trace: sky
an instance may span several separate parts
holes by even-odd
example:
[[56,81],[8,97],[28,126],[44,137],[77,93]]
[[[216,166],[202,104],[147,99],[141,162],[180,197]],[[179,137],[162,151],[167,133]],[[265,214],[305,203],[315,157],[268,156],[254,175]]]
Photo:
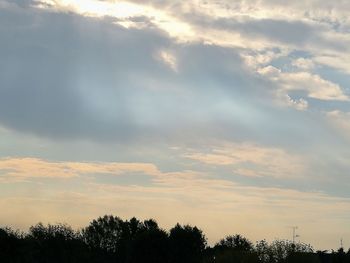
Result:
[[312,244],[315,249],[338,249],[342,238],[346,249],[350,247],[350,89],[350,2],[345,0],[330,1],[224,0],[144,0],[117,1],[109,0],[0,0],[0,226],[7,225],[24,230],[38,222],[51,223],[66,222],[77,228],[85,226],[93,219],[106,214],[112,214],[125,219],[135,216],[141,219],[154,218],[167,230],[177,223],[197,225],[204,231],[211,245],[227,235],[239,233],[254,240],[292,239],[292,226],[298,226],[299,241]]

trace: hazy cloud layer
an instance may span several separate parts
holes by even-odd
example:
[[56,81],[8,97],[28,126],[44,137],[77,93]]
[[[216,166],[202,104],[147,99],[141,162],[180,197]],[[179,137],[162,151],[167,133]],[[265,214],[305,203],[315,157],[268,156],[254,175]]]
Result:
[[[271,187],[254,187],[227,180],[219,179],[209,173],[198,172],[186,170],[175,172],[161,172],[154,164],[116,163],[60,163],[37,159],[7,159],[0,161],[1,169],[12,168],[7,176],[16,177],[26,177],[28,181],[9,181],[0,185],[1,193],[0,208],[7,212],[1,217],[2,223],[10,223],[20,227],[27,227],[29,222],[15,215],[22,209],[34,220],[46,221],[65,220],[79,226],[86,224],[88,220],[103,213],[112,212],[124,217],[137,216],[145,219],[150,213],[169,229],[176,221],[195,223],[205,230],[212,244],[228,232],[240,232],[254,239],[282,237],[287,239],[289,232],[287,225],[297,222],[302,225],[303,240],[314,244],[318,247],[325,248],[339,233],[348,234],[344,232],[349,216],[349,199],[336,197],[314,191],[309,192]],[[139,173],[143,173],[151,178],[150,184],[146,185],[140,181],[127,184],[123,183],[123,178],[134,177]],[[328,237],[323,240],[315,237],[312,231],[326,223],[333,224],[332,233],[323,230],[321,234]],[[100,177],[112,174],[108,182],[101,182]],[[47,176],[47,181],[38,181],[37,176]],[[5,188],[14,187],[16,196]],[[219,226],[211,224],[219,220]],[[37,189],[32,193],[27,191],[31,189]],[[40,173],[47,170],[46,175]],[[63,173],[64,181],[60,178]],[[75,176],[82,176],[78,180]]]

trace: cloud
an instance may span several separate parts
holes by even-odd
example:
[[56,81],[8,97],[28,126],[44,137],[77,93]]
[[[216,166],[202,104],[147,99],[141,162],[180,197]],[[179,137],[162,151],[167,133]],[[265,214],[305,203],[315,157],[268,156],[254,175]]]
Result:
[[283,149],[268,147],[264,147],[252,144],[244,143],[240,144],[226,144],[219,146],[213,147],[209,153],[195,152],[191,152],[184,155],[184,157],[210,165],[219,166],[232,166],[234,173],[245,176],[252,177],[259,177],[263,176],[280,178],[297,177],[304,173],[305,165],[302,157],[288,153]]
[[301,98],[297,99],[293,99],[288,95],[286,95],[286,99],[287,105],[288,105],[298,110],[303,111],[308,109],[308,103],[305,99]]
[[[237,51],[222,47],[200,43],[177,43],[157,28],[127,29],[119,25],[113,24],[113,19],[107,17],[99,18],[84,17],[76,14],[52,11],[47,9],[23,8],[16,6],[13,8],[0,10],[5,15],[8,26],[0,26],[0,33],[3,39],[0,51],[2,59],[0,63],[0,121],[3,126],[18,131],[57,140],[76,139],[100,141],[117,141],[125,143],[137,140],[154,140],[197,137],[196,131],[205,136],[217,134],[217,129],[223,129],[216,122],[225,122],[228,127],[232,121],[243,122],[248,111],[258,113],[256,109],[264,98],[269,99],[267,94],[255,96],[254,90],[260,89],[262,82],[246,69]],[[219,119],[230,110],[231,116],[224,120]]]
[[[0,27],[0,33],[5,41],[1,45],[1,57],[0,122],[5,126],[14,130],[55,139],[85,139],[89,140],[129,142],[137,140],[174,140],[216,136],[229,137],[233,129],[239,134],[247,134],[251,129],[268,118],[280,118],[279,103],[304,111],[311,106],[306,97],[327,101],[332,100],[347,101],[347,96],[339,85],[325,79],[320,75],[307,72],[277,72],[278,80],[273,79],[269,74],[256,75],[256,70],[271,69],[273,61],[288,56],[290,51],[276,48],[268,41],[268,50],[251,47],[241,48],[247,43],[257,43],[249,39],[240,47],[224,47],[216,43],[208,44],[201,36],[207,36],[198,29],[198,38],[181,44],[157,26],[139,17],[138,8],[157,10],[158,2],[153,2],[150,7],[138,3],[136,10],[126,3],[124,8],[130,7],[133,22],[142,20],[146,25],[126,28],[117,23],[119,18],[102,15],[104,7],[96,10],[101,13],[98,17],[82,12],[68,13],[59,7],[63,2],[55,1],[54,6],[42,8],[12,6],[1,10],[11,28],[11,35],[8,26]],[[235,32],[226,32],[240,35],[245,26],[261,31],[257,18],[237,18]],[[165,10],[169,17],[174,16],[174,10],[178,8],[184,12],[179,6],[167,4]],[[261,26],[267,31],[275,21],[266,20]],[[112,2],[96,1],[96,5],[109,6]],[[225,30],[226,24],[222,21],[216,26]],[[281,27],[295,24],[287,20]],[[72,4],[72,11],[79,7],[79,3]],[[179,14],[176,18],[191,23]],[[291,112],[289,118],[295,118]],[[251,63],[246,63],[249,56]],[[301,92],[295,96],[294,92]]]
[[[18,8],[14,11],[0,10],[7,15],[7,22],[15,21],[10,32],[7,26],[0,27],[0,33],[3,39],[1,46],[2,61],[0,65],[1,71],[0,107],[1,111],[0,118],[2,123],[14,129],[50,137],[63,138],[70,137],[126,138],[142,127],[135,119],[139,113],[131,110],[133,103],[137,103],[139,98],[147,96],[145,89],[141,95],[140,89],[144,84],[142,76],[155,70],[160,74],[165,73],[159,63],[153,59],[152,54],[168,43],[168,40],[156,31],[143,32],[137,31],[127,31],[108,22],[82,18],[73,15],[49,13],[34,9],[22,9]],[[130,77],[131,69],[136,71]],[[89,27],[89,32],[82,28]],[[137,74],[142,69],[143,73]]]
[[294,60],[293,60],[291,64],[295,67],[301,70],[307,71],[311,70],[315,67],[315,63],[312,61],[314,60],[303,58],[302,57]]
[[155,176],[159,174],[157,167],[152,164],[140,163],[105,163],[71,162],[52,162],[35,158],[4,158],[0,160],[0,170],[3,177],[11,178],[12,177],[21,179],[22,178],[71,178],[86,174],[110,174],[117,175],[125,173],[143,173]]
[[[83,16],[100,18],[107,17],[115,18],[117,24],[127,27],[142,28],[145,26],[154,25],[166,32],[170,36],[175,37],[179,40],[187,40],[188,38],[192,38],[192,34],[193,34],[189,25],[179,20],[174,16],[169,15],[167,12],[161,9],[156,9],[149,5],[134,3],[127,1],[112,2],[108,1],[84,0],[85,1],[77,0],[61,1],[39,0],[36,6],[45,9],[52,9],[61,12],[73,12]],[[138,19],[142,16],[142,20]]]
[[158,55],[157,57],[171,69],[176,72],[178,71],[178,65],[176,57],[171,51],[161,50]]
[[[225,46],[247,48],[259,50],[268,48],[272,46],[287,49],[299,49],[303,48],[312,52],[321,53],[327,51],[338,52],[348,50],[346,43],[350,41],[343,32],[336,31],[333,25],[340,22],[344,22],[345,15],[338,18],[331,19],[327,8],[320,2],[314,5],[296,5],[290,4],[282,6],[278,3],[266,1],[260,2],[253,1],[232,3],[224,2],[217,3],[213,1],[200,2],[192,1],[185,2],[151,1],[126,1],[118,2],[90,0],[86,1],[73,0],[65,1],[42,1],[40,3],[47,3],[43,7],[62,12],[69,11],[85,16],[100,17],[110,16],[116,19],[119,24],[135,28],[155,26],[164,31],[178,41],[185,42],[201,41]],[[331,15],[340,15],[343,5],[334,5],[333,10],[338,10]],[[147,18],[145,23],[134,23],[137,17]],[[316,12],[317,8],[321,9]]]
[[305,91],[308,97],[317,99],[322,100],[330,100],[349,101],[349,97],[347,96],[339,85],[331,82],[327,80],[323,79],[318,75],[311,74],[308,72],[283,72],[279,69],[272,66],[268,66],[263,68],[259,69],[259,73],[264,76],[266,76],[280,85],[284,91]]
[[185,42],[192,41],[201,41],[218,45],[231,46],[261,50],[272,46],[287,49],[305,49],[311,52],[320,54],[331,51],[339,54],[346,51],[350,40],[342,29],[349,21],[344,10],[349,10],[349,6],[342,3],[336,3],[331,6],[332,13],[329,6],[325,6],[321,0],[311,4],[302,4],[298,5],[292,4],[282,5],[273,1],[237,1],[233,3],[225,1],[219,3],[212,1],[201,2],[195,1],[170,1],[125,1],[119,2],[90,0],[86,1],[73,0],[65,1],[58,1],[42,0],[41,3],[46,3],[43,7],[62,12],[69,11],[86,16],[101,17],[108,16],[116,19],[119,24],[139,28],[142,23],[133,23],[136,17],[145,17],[147,21],[143,26],[154,25],[179,41]]
[[336,130],[336,131],[344,137],[348,139],[350,139],[349,135],[350,133],[350,112],[344,112],[337,110],[333,111],[331,111],[326,113],[326,116],[328,121]]
[[350,57],[345,54],[333,54],[329,53],[331,54],[321,54],[315,57],[314,59],[317,63],[328,66],[328,67],[337,69],[338,70],[347,74],[350,74],[350,66],[349,68]]
[[[313,26],[307,23],[299,21],[291,21],[279,19],[273,19],[269,18],[261,19],[248,18],[242,15],[237,18],[229,17],[231,18],[221,18],[214,20],[209,17],[206,19],[210,19],[207,24],[203,25],[219,30],[238,33],[248,42],[253,39],[266,45],[269,43],[274,42],[276,46],[281,45],[302,47],[308,43],[313,38],[317,31]],[[206,21],[199,20],[197,24],[201,25]],[[254,48],[253,44],[248,44],[253,50]],[[258,46],[261,43],[257,43]]]
[[345,94],[340,86],[336,84],[321,78],[320,76],[304,72],[299,73],[282,73],[281,80],[285,86],[286,90],[306,90],[308,93],[308,97],[323,100],[330,100],[349,101],[349,97]]

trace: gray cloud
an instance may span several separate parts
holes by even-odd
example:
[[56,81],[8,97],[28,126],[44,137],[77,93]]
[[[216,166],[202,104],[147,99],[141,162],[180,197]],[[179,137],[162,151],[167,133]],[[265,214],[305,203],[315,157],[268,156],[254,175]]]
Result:
[[[1,10],[1,17],[7,22],[0,27],[0,33],[3,40],[0,45],[1,59],[0,119],[3,124],[14,129],[50,137],[85,137],[111,139],[133,137],[140,133],[144,135],[154,133],[158,130],[171,130],[183,115],[183,123],[191,121],[185,114],[199,114],[204,117],[201,103],[197,102],[193,96],[207,97],[207,103],[213,102],[203,93],[206,88],[214,94],[218,92],[213,86],[221,88],[217,81],[230,83],[230,95],[244,81],[243,72],[239,68],[240,61],[237,55],[222,48],[197,45],[191,46],[178,46],[170,41],[164,34],[156,30],[139,30],[127,29],[111,24],[109,20],[101,20],[85,18],[70,14],[58,14],[35,9],[12,8]],[[171,48],[177,51],[180,69],[180,73],[176,74],[155,58],[158,51],[165,48]],[[237,69],[237,73],[227,71],[228,65]],[[227,55],[232,56],[233,62],[224,61]],[[207,78],[213,78],[213,85],[208,85]],[[199,112],[192,112],[193,105]],[[231,78],[233,73],[240,78]]]
[[289,44],[299,45],[299,46],[304,44],[314,37],[318,29],[304,22],[298,21],[289,21],[278,19],[262,19],[242,18],[238,19],[232,18],[209,19],[208,17],[198,17],[198,21],[195,22],[199,25],[206,25],[218,29],[232,31],[236,31],[250,38],[262,38]]
[[[71,14],[56,13],[38,9],[17,7],[1,10],[1,18],[6,17],[6,24],[0,26],[0,35],[3,40],[0,44],[1,59],[0,66],[0,123],[15,130],[52,138],[86,138],[99,141],[126,141],[138,139],[151,140],[203,140],[207,138],[253,140],[296,147],[303,146],[302,140],[317,141],[322,135],[329,136],[326,131],[318,136],[304,136],[318,124],[312,117],[296,112],[292,109],[280,109],[273,104],[274,84],[257,76],[245,69],[238,50],[199,43],[181,44],[173,42],[166,34],[155,29],[126,29],[112,23],[111,18],[93,19]],[[157,57],[160,50],[170,50],[176,58],[178,72],[174,71]]]
[[[136,126],[126,108],[133,106],[127,104],[137,87],[127,84],[128,78],[136,79],[141,76],[136,72],[143,71],[150,73],[162,70],[152,57],[153,52],[158,48],[168,44],[168,40],[158,32],[128,31],[107,22],[70,15],[51,13],[33,9],[22,9],[18,8],[14,10],[1,10],[1,17],[7,22],[0,27],[2,39],[0,46],[2,58],[1,62],[0,117],[3,123],[13,128],[50,136],[72,136],[76,135],[99,136],[106,136],[130,134],[132,126]],[[105,116],[106,112],[101,112],[98,105],[94,108],[93,102],[97,99],[96,94],[101,96],[99,103],[103,109],[105,103],[109,103],[113,112],[109,117]],[[130,67],[134,69],[134,73],[129,72]],[[107,101],[103,101],[103,96],[107,96]]]

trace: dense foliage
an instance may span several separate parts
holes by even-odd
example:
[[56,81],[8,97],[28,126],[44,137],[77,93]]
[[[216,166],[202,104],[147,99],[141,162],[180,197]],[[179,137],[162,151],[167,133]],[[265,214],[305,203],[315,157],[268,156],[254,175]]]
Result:
[[70,226],[64,224],[48,225],[38,224],[31,227],[27,233],[23,233],[7,228],[0,228],[0,262],[19,263],[23,262],[50,263],[62,262],[73,263],[78,262],[95,263],[99,262],[130,263],[242,263],[301,263],[305,262],[312,263],[350,263],[350,250],[346,253],[342,248],[335,252],[318,251],[314,252],[310,245],[283,240],[276,240],[270,243],[264,240],[258,242],[254,245],[251,241],[240,235],[231,235],[224,238],[212,247],[207,246],[207,242],[205,236],[201,230],[194,226],[177,224],[168,232],[160,228],[155,220],[149,220],[141,221],[135,218],[126,221],[108,214],[93,221],[86,227],[78,231],[73,230]]

